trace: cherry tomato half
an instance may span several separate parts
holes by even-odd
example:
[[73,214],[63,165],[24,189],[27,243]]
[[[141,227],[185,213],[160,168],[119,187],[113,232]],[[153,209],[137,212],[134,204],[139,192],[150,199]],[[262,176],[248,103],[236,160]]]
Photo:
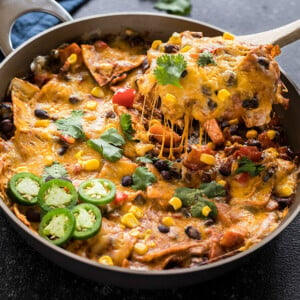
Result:
[[115,93],[112,98],[112,102],[115,104],[116,104],[128,107],[132,107],[134,100],[136,92],[136,90],[131,88],[119,88]]
[[235,178],[241,185],[245,185],[248,181],[250,177],[250,174],[247,172],[243,172],[241,173],[236,175]]
[[119,191],[117,191],[116,194],[115,198],[113,202],[113,204],[118,206],[119,205],[125,204],[123,203],[127,200],[128,196],[127,194]]

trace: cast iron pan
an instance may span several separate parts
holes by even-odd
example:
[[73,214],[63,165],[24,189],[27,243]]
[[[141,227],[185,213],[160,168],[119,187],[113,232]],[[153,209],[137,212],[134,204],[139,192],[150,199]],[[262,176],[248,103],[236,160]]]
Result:
[[[131,28],[141,33],[149,33],[149,38],[166,40],[169,35],[175,31],[180,32],[185,30],[202,31],[205,36],[214,36],[222,34],[222,30],[208,24],[186,18],[148,13],[123,13],[94,16],[72,21],[70,15],[52,0],[35,1],[25,0],[1,0],[0,5],[1,16],[0,25],[0,46],[5,54],[11,52],[0,65],[0,99],[4,98],[11,79],[15,76],[22,76],[29,72],[29,66],[34,56],[46,54],[52,49],[65,42],[74,40],[87,35],[112,33],[116,34],[127,28]],[[255,246],[246,251],[210,264],[192,268],[157,271],[148,271],[130,270],[118,267],[108,267],[73,254],[49,243],[29,230],[11,211],[0,198],[0,205],[11,224],[30,245],[47,258],[58,265],[70,271],[103,284],[110,284],[125,287],[154,289],[186,286],[210,279],[223,273],[239,265],[251,254],[266,244],[278,235],[296,216],[300,209],[300,191],[299,186],[297,196],[291,207],[288,215],[276,230]],[[42,10],[52,14],[67,22],[50,29],[28,41],[13,52],[8,36],[11,24],[19,16],[29,11],[40,11]],[[284,125],[287,130],[290,144],[296,150],[300,150],[300,122],[299,118],[300,112],[299,92],[296,87],[283,73],[282,79],[289,91],[286,96],[291,99],[290,108],[282,114],[286,116]]]

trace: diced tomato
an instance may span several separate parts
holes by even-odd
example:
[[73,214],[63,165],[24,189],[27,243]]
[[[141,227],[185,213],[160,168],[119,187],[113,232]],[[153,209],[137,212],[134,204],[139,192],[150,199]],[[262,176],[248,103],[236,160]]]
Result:
[[234,157],[236,158],[239,157],[246,157],[255,162],[259,161],[261,158],[262,152],[258,150],[259,149],[255,146],[246,146],[242,147],[234,153]]
[[108,47],[108,46],[104,41],[100,40],[99,40],[95,42],[94,45],[95,46],[97,50],[102,50]]
[[246,184],[248,181],[250,177],[250,174],[247,172],[243,172],[241,173],[236,175],[235,178],[240,184]]
[[116,104],[128,107],[132,107],[136,93],[136,90],[131,88],[119,88],[115,93],[112,98],[112,102],[115,104]]
[[114,200],[113,199],[113,204],[119,206],[117,205],[121,205],[127,200],[128,196],[127,194],[120,191],[117,191],[116,194],[116,196]]
[[69,144],[74,144],[75,142],[75,138],[71,137],[73,136],[59,134],[60,139],[64,141]]

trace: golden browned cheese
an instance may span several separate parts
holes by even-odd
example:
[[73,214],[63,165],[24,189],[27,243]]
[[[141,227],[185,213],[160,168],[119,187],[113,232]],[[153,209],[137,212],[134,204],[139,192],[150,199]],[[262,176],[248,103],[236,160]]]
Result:
[[[10,140],[1,139],[0,188],[1,197],[23,223],[37,233],[38,223],[27,220],[26,213],[30,208],[13,202],[7,195],[6,191],[9,179],[15,174],[26,171],[42,177],[45,168],[56,161],[65,166],[74,186],[78,187],[83,181],[93,178],[104,178],[112,181],[119,192],[126,194],[126,201],[119,205],[116,201],[101,207],[103,218],[101,231],[94,237],[81,241],[71,240],[64,246],[67,250],[100,263],[104,263],[103,257],[110,256],[112,264],[128,268],[147,270],[197,266],[247,249],[261,240],[276,228],[288,212],[288,207],[281,203],[289,203],[296,189],[297,175],[296,164],[281,141],[275,139],[275,132],[279,127],[278,123],[273,126],[272,105],[276,103],[286,104],[287,100],[282,97],[279,68],[273,57],[280,52],[276,46],[261,46],[249,45],[219,37],[209,38],[187,31],[179,34],[174,33],[166,43],[155,41],[146,54],[143,47],[131,45],[119,38],[108,44],[102,41],[87,45],[72,44],[58,51],[61,59],[59,72],[42,65],[34,69],[32,81],[14,78],[10,86],[15,134]],[[212,201],[218,211],[216,218],[192,217],[188,207],[172,207],[171,201],[177,187],[199,188],[200,183],[214,182],[227,191],[224,195],[210,198],[202,194],[207,201]],[[109,128],[114,128],[123,135],[119,117],[124,113],[130,114],[135,132],[133,140],[126,140],[122,159],[115,162],[108,161],[98,152],[87,145],[87,139],[96,139]],[[158,84],[154,71],[157,66],[157,58],[164,54],[166,47],[171,45],[187,61],[186,76],[180,79],[181,87]],[[63,137],[54,120],[70,117],[72,110],[84,111],[82,124],[86,139],[73,141],[68,144],[66,152],[61,150]],[[122,177],[133,175],[137,167],[143,165],[156,176],[156,181],[143,190],[135,190],[130,186],[122,186]],[[123,87],[136,89],[134,107],[127,107],[112,103],[113,92]],[[168,176],[152,163],[141,164],[136,158],[148,155],[162,160],[171,159]],[[248,157],[256,165],[263,166],[263,170],[250,176],[248,172],[237,173],[240,157]],[[215,64],[199,66],[197,62],[200,54],[206,51],[213,53]],[[136,222],[134,226],[128,226],[122,217],[129,213],[135,216]],[[85,169],[85,162],[95,158],[100,166],[92,170]],[[42,120],[34,115],[36,109],[46,111],[51,118]],[[249,110],[243,103],[254,98],[258,101],[258,107]],[[208,99],[217,105],[212,110],[208,104]],[[249,142],[254,139],[259,143],[253,146]],[[241,131],[232,132],[233,125]],[[148,69],[144,61],[146,56],[149,64]]]

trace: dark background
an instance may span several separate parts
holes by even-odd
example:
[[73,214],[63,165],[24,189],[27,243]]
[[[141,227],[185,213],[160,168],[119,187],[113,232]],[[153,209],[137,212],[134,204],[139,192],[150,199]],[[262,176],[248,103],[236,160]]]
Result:
[[[266,299],[300,299],[300,220],[299,216],[274,240],[251,257],[245,264],[231,272],[208,282],[189,287],[170,290],[146,291],[136,289],[130,290],[97,284],[66,271],[50,262],[25,243],[20,236],[9,225],[1,211],[0,213],[0,299],[107,299],[111,300],[116,299],[227,299],[235,300]],[[254,0],[250,1],[240,0],[211,0],[207,1],[197,0],[192,0],[193,8],[190,17],[202,21],[210,23],[236,34],[244,34],[262,31],[280,26],[297,19],[300,15],[300,0]],[[157,12],[152,8],[155,1],[147,0],[90,0],[73,14],[75,18],[101,13],[106,13],[122,11],[148,11]],[[298,85],[300,85],[300,40],[291,45],[285,47],[282,54],[278,60],[281,66]]]

